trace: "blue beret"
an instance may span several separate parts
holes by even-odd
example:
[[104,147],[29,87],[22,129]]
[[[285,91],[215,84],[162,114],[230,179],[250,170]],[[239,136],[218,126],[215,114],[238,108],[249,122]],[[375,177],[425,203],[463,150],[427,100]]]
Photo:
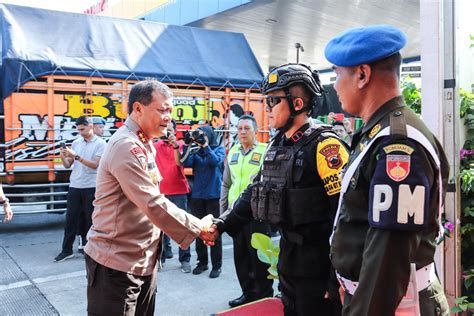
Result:
[[407,37],[401,30],[389,25],[373,25],[365,27],[354,28],[344,31],[332,39],[327,45],[325,49],[325,55],[326,59],[336,66],[347,67],[370,63],[390,56],[401,50],[405,45],[407,41]]
[[104,125],[106,124],[106,120],[104,118],[100,117],[93,117],[92,120],[93,124],[100,124]]

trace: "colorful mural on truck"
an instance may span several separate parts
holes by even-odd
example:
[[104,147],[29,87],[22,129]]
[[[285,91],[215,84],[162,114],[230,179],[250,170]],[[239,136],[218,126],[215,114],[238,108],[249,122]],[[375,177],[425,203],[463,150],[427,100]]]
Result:
[[[106,121],[104,137],[109,138],[123,123],[127,116],[127,110],[121,94],[86,95],[82,94],[53,94],[53,109],[48,108],[47,94],[37,93],[14,93],[5,104],[5,160],[9,170],[29,168],[28,166],[43,166],[47,160],[55,159],[56,167],[60,165],[58,158],[61,141],[68,144],[78,137],[78,133],[75,127],[75,120],[82,115],[86,115],[103,117]],[[174,100],[173,118],[177,121],[178,137],[182,136],[184,131],[196,129],[200,125],[210,124],[216,129],[220,143],[227,146],[232,144],[235,137],[238,118],[245,113],[243,100],[233,98],[228,106],[219,98],[211,98],[207,101],[201,97],[183,97],[177,96]],[[259,123],[260,128],[264,129],[264,113],[261,101],[250,101],[248,112],[252,112]]]

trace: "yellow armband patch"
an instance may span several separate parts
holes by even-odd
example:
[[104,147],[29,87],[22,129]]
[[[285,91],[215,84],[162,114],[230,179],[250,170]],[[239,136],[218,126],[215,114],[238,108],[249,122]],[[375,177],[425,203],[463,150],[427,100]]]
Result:
[[317,170],[323,182],[327,195],[333,195],[339,193],[341,188],[341,179],[340,172],[347,162],[349,155],[345,147],[338,139],[332,138],[327,138],[318,144],[316,158]]

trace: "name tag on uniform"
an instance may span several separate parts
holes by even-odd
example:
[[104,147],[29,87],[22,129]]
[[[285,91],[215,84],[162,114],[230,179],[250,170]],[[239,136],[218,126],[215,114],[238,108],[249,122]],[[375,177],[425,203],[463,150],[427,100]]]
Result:
[[265,161],[274,161],[275,158],[277,153],[276,151],[268,151],[265,157]]

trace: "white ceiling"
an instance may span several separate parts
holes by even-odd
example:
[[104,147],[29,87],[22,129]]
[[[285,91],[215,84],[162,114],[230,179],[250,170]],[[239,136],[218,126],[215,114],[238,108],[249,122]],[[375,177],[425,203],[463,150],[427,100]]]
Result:
[[[295,43],[300,43],[304,48],[304,52],[300,54],[300,62],[309,64],[316,69],[327,69],[331,66],[324,57],[324,48],[327,42],[334,36],[347,28],[381,23],[390,24],[398,27],[406,33],[409,40],[407,45],[401,52],[404,58],[420,56],[419,0],[255,0],[247,4],[192,23],[187,25],[226,31],[244,33],[265,72],[269,67],[296,61],[296,52]],[[221,47],[222,51],[225,55],[225,47]]]

